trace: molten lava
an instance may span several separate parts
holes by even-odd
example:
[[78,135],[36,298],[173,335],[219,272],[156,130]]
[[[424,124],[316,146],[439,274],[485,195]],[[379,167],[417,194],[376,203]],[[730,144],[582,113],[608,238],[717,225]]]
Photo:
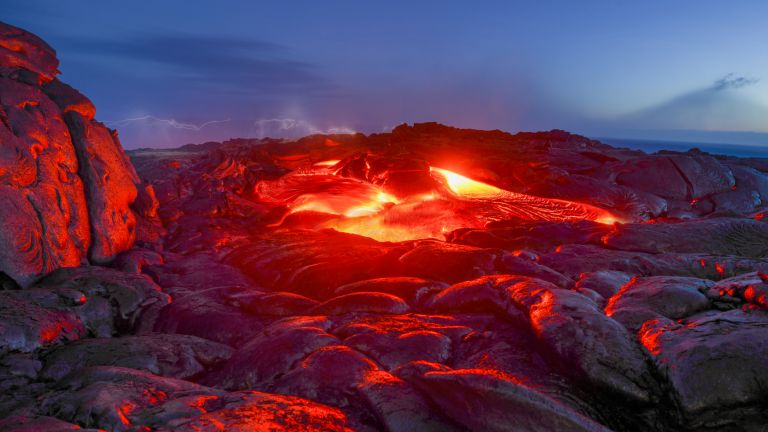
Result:
[[[289,211],[280,224],[291,223],[314,229],[330,228],[338,231],[366,236],[381,241],[398,241],[428,238],[442,238],[444,234],[459,228],[482,228],[489,222],[514,218],[529,220],[591,220],[603,223],[612,223],[619,220],[606,210],[576,202],[539,197],[507,191],[442,168],[433,167],[429,169],[430,183],[428,192],[398,197],[387,188],[392,185],[379,185],[360,179],[341,175],[340,161],[326,161],[315,164],[311,169],[291,172],[277,180],[258,182],[255,191],[261,201],[285,205]],[[315,215],[316,217],[296,217],[300,215]]]
[[451,171],[444,169],[432,167],[431,171],[437,173],[442,176],[447,187],[455,194],[466,198],[491,198],[497,196],[503,195],[503,190],[481,182],[473,180]]

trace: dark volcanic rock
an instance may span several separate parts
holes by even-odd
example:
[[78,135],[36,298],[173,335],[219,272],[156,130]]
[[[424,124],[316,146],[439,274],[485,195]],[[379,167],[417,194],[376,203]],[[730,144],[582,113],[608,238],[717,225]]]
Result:
[[[676,166],[669,158],[654,156],[648,156],[627,161],[617,166],[610,166],[610,172],[619,184],[650,193],[655,193],[663,198],[667,198],[684,200],[688,198],[688,186],[685,180],[681,175]],[[648,172],[652,172],[656,175],[648,176]]]
[[318,305],[319,302],[297,294],[286,292],[271,292],[267,293],[257,292],[247,292],[243,293],[237,293],[228,297],[230,301],[236,305],[243,311],[252,314],[261,316],[265,315],[270,316],[289,316],[300,315],[310,309]]
[[[318,349],[308,356],[296,367],[276,381],[275,390],[280,393],[293,394],[330,404],[344,407],[354,403],[352,399],[353,389],[364,382],[368,373],[373,372],[379,369],[375,363],[365,356],[354,350],[342,345],[330,345]],[[343,368],[337,367],[344,364]]]
[[743,303],[753,308],[768,310],[768,278],[765,273],[750,273],[722,280],[710,287],[706,294],[709,299],[715,302],[715,305],[728,309],[735,307]]
[[[645,220],[658,217],[667,213],[669,209],[669,201],[652,193],[613,183],[585,175],[572,175],[564,174],[553,179],[549,179],[535,183],[529,186],[527,192],[535,195],[574,200],[608,208],[629,220]],[[555,240],[546,236],[537,238],[537,242],[545,242]]]
[[[763,192],[762,175],[701,153],[646,156],[560,132],[512,135],[496,132],[464,131],[432,124],[398,127],[392,134],[346,137],[312,137],[294,142],[238,141],[181,149],[167,156],[143,150],[135,155],[140,174],[153,182],[169,232],[164,245],[172,250],[170,263],[145,267],[178,300],[164,310],[157,330],[189,332],[221,341],[237,332],[243,338],[226,340],[238,347],[230,360],[201,376],[207,385],[293,394],[338,406],[358,424],[389,430],[505,427],[509,428],[599,430],[602,423],[618,430],[669,430],[697,424],[667,401],[668,375],[657,375],[640,330],[656,321],[689,320],[713,310],[762,309],[766,290],[754,271],[768,271],[768,259],[764,258],[764,223],[750,217],[764,207],[755,197]],[[390,243],[335,231],[305,228],[332,219],[323,214],[285,216],[287,209],[261,207],[258,182],[329,160],[337,160],[338,176],[388,187],[401,199],[412,190],[438,190],[423,163],[451,169],[508,190],[588,203],[610,209],[621,223],[612,225],[588,221],[493,220],[484,227],[461,228],[446,234],[447,243],[433,238]],[[462,381],[453,392],[428,390],[423,377],[433,372],[454,373],[451,368],[465,371],[490,389],[509,385],[508,394],[491,396]],[[470,415],[466,393],[484,402]],[[718,286],[714,281],[751,272],[751,276]],[[238,272],[244,276],[235,283],[220,283]],[[516,408],[540,414],[509,416]],[[470,161],[462,165],[448,164],[459,156]],[[744,424],[755,423],[751,405]],[[737,205],[747,194],[751,204]],[[196,288],[195,279],[209,288]]]
[[525,316],[510,299],[506,290],[509,286],[528,279],[511,276],[486,276],[476,279],[462,282],[451,286],[434,296],[427,302],[426,307],[440,312],[497,312],[505,315],[509,319],[526,322]]
[[46,83],[43,89],[47,96],[61,109],[63,114],[71,112],[75,112],[79,114],[84,118],[88,120],[92,120],[96,112],[96,108],[90,100],[75,89],[55,78],[53,81]]
[[37,409],[44,414],[51,414],[69,421],[90,427],[121,431],[132,430],[141,424],[134,425],[134,416],[145,410],[149,410],[168,399],[172,400],[181,396],[206,396],[220,394],[220,392],[186,381],[154,375],[148,372],[121,367],[109,366],[99,366],[83,369],[60,382],[57,390],[48,396]]
[[339,286],[349,283],[372,278],[392,275],[395,269],[398,257],[408,249],[404,246],[382,243],[364,237],[331,231],[326,233],[304,232],[284,233],[266,238],[253,238],[227,256],[226,261],[239,268],[263,286],[302,294],[312,298],[330,293]]
[[55,51],[46,43],[36,36],[24,30],[3,23],[0,27],[0,63],[3,75],[25,70],[36,74],[41,82],[50,82],[58,72],[57,68],[59,64]]
[[0,92],[3,96],[0,108],[0,188],[3,204],[0,208],[0,270],[25,287],[56,268],[76,266],[88,258],[100,263],[106,262],[133,245],[134,216],[130,206],[135,201],[138,178],[128,162],[116,137],[102,125],[92,120],[95,110],[90,102],[76,91],[55,79],[58,64],[53,49],[31,34],[0,22]]
[[713,281],[684,277],[649,277],[647,278],[635,278],[622,288],[617,294],[610,298],[606,307],[606,313],[632,331],[636,331],[640,329],[645,321],[661,317],[675,320],[687,317],[710,307],[710,302],[705,295],[706,290],[714,285]]
[[297,397],[262,393],[253,391],[245,391],[220,395],[197,397],[183,397],[164,404],[144,415],[150,425],[159,429],[182,430],[192,430],[204,432],[261,430],[266,431],[294,431],[299,430],[341,432],[352,432],[351,424],[346,415],[339,409]]
[[76,112],[69,112],[65,117],[78,157],[80,175],[84,182],[90,220],[92,245],[88,257],[95,263],[102,264],[109,261],[120,252],[129,249],[134,244],[136,233],[136,222],[135,215],[131,207],[137,196],[136,184],[139,180],[134,170],[117,141],[117,136],[100,123],[91,121]]
[[38,289],[57,290],[68,289],[82,293],[86,297],[85,305],[76,311],[91,332],[98,336],[110,336],[120,331],[150,331],[161,308],[170,303],[170,297],[166,294],[146,275],[122,272],[108,268],[92,266],[60,269],[51,274],[36,285]]
[[756,220],[724,218],[692,221],[673,224],[636,224],[620,225],[611,233],[605,236],[603,242],[608,247],[621,250],[651,253],[699,253],[715,255],[734,255],[746,257],[765,257],[768,252],[768,224]]
[[263,326],[262,320],[227,304],[220,303],[220,296],[214,293],[210,296],[192,292],[187,292],[183,294],[177,293],[173,302],[160,311],[158,319],[154,326],[154,331],[158,332],[173,333],[192,335],[225,344],[236,346],[242,344],[260,331]]
[[412,305],[418,305],[430,294],[446,288],[449,284],[413,277],[391,277],[366,280],[356,282],[340,286],[335,291],[336,294],[343,294],[361,292],[378,292],[390,294],[397,296],[405,300]]
[[400,431],[404,432],[459,431],[463,429],[453,424],[443,416],[431,409],[430,401],[423,396],[410,384],[384,371],[378,371],[367,374],[365,383],[358,386],[357,390],[382,425],[384,430],[391,432]]
[[19,415],[8,417],[0,421],[0,428],[5,431],[10,432],[60,432],[73,430],[82,431],[87,431],[90,429],[82,429],[79,425],[63,421],[53,417],[41,416],[28,416]]
[[45,365],[41,373],[43,377],[55,381],[86,367],[103,365],[128,367],[147,371],[161,376],[177,378],[189,378],[229,358],[232,350],[227,346],[192,336],[168,334],[146,334],[139,336],[128,336],[117,338],[103,339],[99,338],[82,340],[52,351],[44,356]]
[[76,340],[85,335],[85,327],[75,312],[53,308],[46,308],[28,299],[21,298],[12,292],[0,292],[0,352],[16,351],[29,352],[61,342]]
[[0,76],[0,92],[4,95],[1,104],[4,120],[0,125],[0,193],[3,197],[0,218],[0,269],[25,287],[45,274],[60,267],[77,266],[86,256],[90,243],[88,211],[82,181],[78,174],[78,159],[68,131],[58,107],[37,87]]
[[417,378],[416,383],[448,415],[471,430],[500,431],[516,430],[537,431],[568,430],[573,431],[608,431],[608,429],[569,408],[543,395],[516,382],[515,378],[485,370],[466,369],[453,371],[430,371]]
[[643,352],[634,342],[632,337],[619,323],[604,315],[592,300],[575,292],[559,289],[554,289],[534,280],[520,282],[508,288],[509,294],[516,302],[527,309],[533,330],[540,340],[559,357],[566,367],[572,368],[575,375],[594,385],[637,401],[646,402],[651,399],[654,383]]
[[407,303],[398,297],[390,294],[371,292],[360,292],[342,295],[331,299],[316,306],[309,311],[310,314],[319,314],[335,315],[354,312],[392,314],[400,314],[408,312],[410,309]]
[[652,321],[646,324],[640,333],[640,338],[645,346],[653,355],[658,368],[668,381],[681,408],[684,421],[692,428],[707,427],[736,428],[738,424],[764,423],[763,406],[768,375],[768,314],[762,311],[751,313],[740,310],[725,312],[707,313],[692,317],[679,323],[663,320]]
[[552,253],[539,256],[539,262],[567,276],[577,277],[584,272],[594,272],[606,270],[617,271],[633,276],[688,276],[701,278],[718,279],[758,270],[768,271],[768,259],[762,258],[757,259],[740,257],[692,253],[688,254],[669,253],[655,254],[626,251],[618,251],[591,245],[565,245]]
[[241,139],[161,150],[122,151],[116,132],[95,121],[95,107],[86,97],[57,79],[55,52],[38,38],[6,24],[0,27],[0,429],[54,431],[82,427],[121,431],[179,430],[426,431],[494,430],[657,431],[765,430],[768,381],[768,223],[768,161],[709,155],[700,151],[646,153],[616,148],[562,131],[517,134],[459,129],[432,123],[398,126],[390,134],[313,135],[297,140]]
[[262,333],[236,351],[230,360],[225,363],[221,368],[205,377],[204,382],[230,389],[242,389],[246,388],[269,389],[274,383],[277,378],[283,375],[294,367],[296,363],[312,352],[325,346],[339,344],[338,338],[315,326],[310,323],[306,325],[292,325],[285,323],[277,323],[264,329]]
[[[661,197],[688,201],[730,189],[735,185],[735,179],[731,170],[712,157],[704,155],[677,155],[665,156],[655,155],[642,158],[634,159],[615,166],[611,166],[611,171],[618,183],[627,186],[647,192],[657,194]],[[655,175],[648,176],[649,171]]]
[[452,283],[485,275],[497,273],[496,264],[502,252],[488,249],[481,249],[458,245],[452,245],[434,241],[428,241],[417,245],[414,249],[403,255],[399,259],[406,272],[416,276],[434,279]]
[[578,243],[585,244],[596,243],[611,230],[610,226],[590,221],[566,222],[540,222],[518,221],[513,220],[506,222],[497,222],[484,229],[462,229],[452,232],[448,237],[449,241],[482,248],[499,248],[512,251],[520,249],[529,249],[537,251],[550,251],[563,244]]
[[50,397],[41,409],[83,425],[118,431],[145,430],[199,430],[203,431],[250,430],[291,431],[301,427],[307,430],[350,431],[346,416],[337,409],[296,397],[277,395],[255,392],[227,392],[172,378],[165,378],[127,368],[111,367],[97,367],[84,370],[80,375],[71,377],[63,382],[63,388]]
[[553,270],[543,266],[531,260],[519,257],[497,249],[483,249],[460,245],[433,241],[419,243],[414,249],[401,256],[399,260],[403,267],[404,272],[416,276],[434,279],[452,283],[487,275],[509,273],[537,277],[562,286],[570,285],[570,280]]
[[375,360],[387,370],[395,370],[396,368],[412,361],[425,361],[445,363],[450,359],[452,351],[452,339],[444,334],[431,330],[418,330],[402,333],[396,333],[362,332],[344,339],[344,343],[367,355]]
[[631,276],[623,272],[611,270],[603,270],[599,271],[582,273],[579,278],[575,286],[576,289],[588,289],[596,292],[606,299],[612,297],[623,286],[630,281]]
[[731,216],[735,215],[750,214],[766,204],[768,197],[768,178],[762,173],[752,168],[739,165],[728,165],[735,177],[736,183],[732,191],[720,193],[712,196],[711,199],[714,206],[714,212],[720,215]]

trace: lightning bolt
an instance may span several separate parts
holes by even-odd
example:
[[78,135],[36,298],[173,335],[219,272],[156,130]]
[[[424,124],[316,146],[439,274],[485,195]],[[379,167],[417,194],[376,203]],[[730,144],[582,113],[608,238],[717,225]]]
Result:
[[231,119],[207,121],[201,124],[186,123],[180,122],[174,119],[163,119],[148,115],[144,116],[119,120],[113,121],[105,121],[104,123],[111,127],[115,126],[119,127],[126,126],[133,123],[146,121],[155,124],[166,125],[176,129],[199,131],[208,126],[213,124],[229,122]]
[[319,128],[310,122],[305,120],[290,118],[271,118],[267,119],[260,119],[255,121],[254,125],[257,130],[257,136],[264,137],[274,133],[280,134],[285,133],[292,133],[304,135],[317,134],[354,134],[356,131],[346,127],[330,127],[326,129]]

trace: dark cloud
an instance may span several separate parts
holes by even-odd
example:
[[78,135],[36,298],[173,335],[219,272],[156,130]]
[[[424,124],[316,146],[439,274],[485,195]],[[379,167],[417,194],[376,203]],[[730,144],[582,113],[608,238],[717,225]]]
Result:
[[333,86],[319,75],[312,64],[291,58],[290,49],[273,43],[249,39],[184,35],[149,35],[118,40],[77,37],[67,37],[57,38],[57,44],[60,50],[74,52],[81,56],[100,58],[108,57],[147,63],[146,68],[159,78],[172,78],[176,85],[184,83],[219,92],[277,94],[283,95],[287,92],[314,93],[331,91]]
[[756,78],[742,76],[738,76],[733,73],[730,73],[715,81],[712,87],[712,89],[717,91],[721,90],[734,89],[740,88],[752,85],[760,81]]
[[637,128],[679,130],[733,130],[752,131],[759,130],[768,116],[768,107],[743,92],[733,92],[728,90],[754,85],[759,80],[730,73],[715,81],[711,86],[689,91],[651,106],[615,119],[615,126],[627,128]]

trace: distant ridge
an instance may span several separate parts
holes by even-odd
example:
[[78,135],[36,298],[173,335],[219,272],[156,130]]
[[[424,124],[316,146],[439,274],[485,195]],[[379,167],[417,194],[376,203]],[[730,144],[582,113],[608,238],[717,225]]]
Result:
[[666,150],[685,152],[695,148],[711,154],[744,157],[768,158],[768,146],[721,143],[715,143],[692,141],[665,140],[601,137],[593,137],[597,140],[616,147],[624,147],[637,150],[641,150],[650,153]]

